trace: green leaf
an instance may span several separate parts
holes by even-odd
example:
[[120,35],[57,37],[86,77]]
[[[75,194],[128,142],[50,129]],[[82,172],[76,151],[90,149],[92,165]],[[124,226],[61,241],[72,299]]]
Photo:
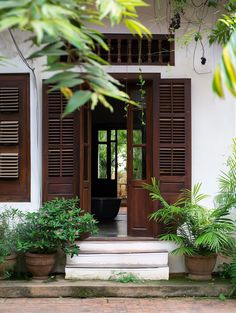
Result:
[[48,45],[47,45],[41,49],[31,54],[29,58],[32,58],[44,56],[55,56],[68,55],[68,53],[63,49],[64,45],[62,42],[54,42],[56,43],[51,43]]
[[80,79],[67,79],[69,80],[64,80],[57,84],[52,88],[49,90],[51,91],[59,89],[63,87],[68,87],[70,88],[78,86],[84,83],[84,80]]
[[12,8],[25,6],[25,5],[29,4],[32,0],[25,0],[17,1],[5,0],[4,2],[4,0],[0,2],[0,9]]
[[143,25],[139,22],[133,19],[126,19],[128,18],[124,19],[124,22],[126,26],[131,32],[132,34],[136,34],[137,33],[141,38],[143,34],[144,34],[150,37],[151,37],[151,32]]
[[0,31],[6,30],[7,28],[11,28],[16,25],[21,23],[22,22],[22,18],[17,16],[12,16],[14,17],[10,17],[3,19],[5,20],[0,21]]
[[88,90],[79,90],[81,91],[76,91],[70,99],[68,103],[62,116],[63,117],[64,117],[71,113],[77,109],[78,109],[83,105],[87,103],[90,99],[92,95],[92,92]]
[[213,87],[213,91],[217,93],[220,98],[224,97],[224,93],[222,85],[221,73],[221,69],[219,65],[217,65],[214,75],[212,87]]
[[222,98],[224,94],[223,89],[223,83],[228,89],[232,95],[236,97],[236,29],[231,36],[229,41],[223,50],[222,57],[220,64],[218,65],[214,74],[213,85],[213,90]]
[[70,71],[66,71],[68,72],[62,72],[54,75],[50,78],[46,80],[46,83],[51,84],[51,83],[55,83],[59,81],[63,81],[67,80],[74,79],[78,78],[78,73]]

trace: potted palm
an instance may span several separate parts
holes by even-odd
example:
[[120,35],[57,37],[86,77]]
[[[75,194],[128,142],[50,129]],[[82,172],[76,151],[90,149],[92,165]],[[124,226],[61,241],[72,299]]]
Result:
[[15,242],[16,234],[16,226],[19,221],[20,217],[21,219],[22,214],[19,210],[15,209],[4,209],[0,214],[0,279],[4,279],[4,273],[12,269],[13,269],[16,264],[16,252],[15,254],[16,246],[16,240]]
[[150,215],[150,219],[168,225],[168,233],[160,236],[160,239],[174,242],[178,247],[171,252],[174,254],[181,254],[185,255],[185,261],[189,274],[189,278],[197,280],[206,280],[211,279],[211,275],[216,262],[216,258],[218,254],[229,255],[235,246],[235,241],[233,234],[235,231],[235,226],[233,220],[228,217],[229,212],[227,207],[220,207],[209,209],[199,203],[208,196],[200,193],[201,184],[194,185],[193,190],[184,190],[180,198],[174,204],[170,204],[162,197],[158,183],[153,177],[152,183],[144,186],[150,193],[152,200],[160,202],[160,209],[154,212]]
[[56,258],[56,253],[59,248],[67,254],[71,256],[78,254],[79,248],[76,242],[80,236],[82,234],[86,232],[95,233],[97,229],[96,222],[91,214],[83,212],[84,211],[80,209],[78,198],[73,199],[55,199],[51,201],[45,202],[43,206],[36,212],[29,212],[25,214],[24,222],[19,224],[18,227],[17,250],[25,253],[25,259],[28,270],[33,274],[33,278],[40,279],[46,278],[53,268]]

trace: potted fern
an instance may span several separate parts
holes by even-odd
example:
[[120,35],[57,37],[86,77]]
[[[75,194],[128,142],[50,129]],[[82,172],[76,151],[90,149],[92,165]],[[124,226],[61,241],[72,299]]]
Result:
[[148,190],[153,201],[160,201],[160,209],[154,212],[150,215],[150,219],[168,225],[168,233],[160,236],[160,239],[173,242],[179,246],[171,252],[174,254],[181,254],[185,255],[185,261],[189,274],[189,278],[197,280],[206,280],[211,279],[211,275],[215,265],[218,254],[229,255],[235,246],[235,241],[233,234],[235,231],[235,226],[233,220],[228,217],[229,212],[227,207],[218,207],[209,209],[200,204],[208,196],[200,193],[201,183],[195,184],[192,190],[184,190],[177,202],[170,204],[162,197],[158,183],[154,177],[151,184],[145,184],[144,188]]

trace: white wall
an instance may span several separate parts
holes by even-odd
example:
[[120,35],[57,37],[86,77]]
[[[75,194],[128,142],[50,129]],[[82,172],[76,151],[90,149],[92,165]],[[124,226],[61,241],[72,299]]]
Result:
[[[217,177],[219,176],[220,170],[225,168],[226,157],[230,152],[231,141],[236,132],[235,119],[236,114],[235,110],[236,104],[236,100],[229,96],[224,100],[220,100],[213,93],[211,86],[212,78],[214,69],[219,59],[220,51],[219,47],[209,48],[207,43],[204,41],[207,63],[204,67],[200,63],[201,52],[200,45],[197,46],[194,63],[197,70],[200,74],[195,72],[193,66],[193,55],[195,43],[183,47],[177,38],[175,57],[175,66],[142,66],[142,73],[161,73],[162,78],[192,78],[192,183],[201,181],[203,185],[202,191],[213,196],[217,193],[218,187]],[[30,64],[35,68],[38,85],[37,87],[39,102],[37,103],[36,91],[33,76],[30,70],[27,68],[18,55],[8,32],[0,33],[0,55],[5,54],[11,59],[6,65],[0,65],[0,73],[24,73],[29,72],[31,79],[31,203],[8,203],[5,205],[17,207],[24,210],[36,209],[40,206],[41,190],[41,177],[42,167],[41,150],[42,146],[41,139],[41,107],[42,79],[47,77],[48,73],[42,73],[42,60],[38,60]],[[141,16],[141,20],[151,29],[153,33],[167,33],[166,19],[156,22],[153,7],[143,9]],[[139,66],[109,66],[106,71],[113,72],[132,73],[139,72]],[[17,41],[24,55],[28,56],[31,49],[29,43],[25,43],[22,39],[27,37],[19,32],[14,32]],[[124,26],[119,26],[112,29],[106,27],[98,29],[105,32],[127,32]],[[176,32],[176,37],[181,39],[187,30],[186,24],[184,27]],[[210,207],[211,203],[211,198],[206,202]],[[209,14],[209,23],[213,19]]]

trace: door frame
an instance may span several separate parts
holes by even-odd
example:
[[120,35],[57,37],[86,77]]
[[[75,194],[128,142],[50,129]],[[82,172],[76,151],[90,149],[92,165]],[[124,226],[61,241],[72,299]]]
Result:
[[[153,176],[158,177],[158,141],[153,134],[158,134],[158,126],[156,121],[158,114],[158,89],[157,87],[160,81],[160,73],[142,73],[143,78],[151,84],[151,98],[150,102],[152,105],[151,111],[152,115],[150,119],[151,130],[149,130],[151,151],[149,152],[153,156],[150,160],[150,177],[148,177],[147,182],[150,183]],[[90,112],[89,116],[89,120],[90,128],[88,138],[89,136],[88,150],[89,148],[89,158],[88,162],[89,166],[88,180],[84,182],[83,175],[82,165],[79,175],[80,175],[80,195],[82,207],[87,211],[90,211],[91,205],[91,166],[92,168],[91,159],[91,135],[92,129],[91,116],[91,112],[89,108],[87,108]],[[122,82],[137,83],[138,79],[139,73],[109,73],[112,77]],[[83,119],[86,108],[82,108],[80,111],[80,164],[84,164],[84,146],[83,142],[84,132],[84,123]],[[158,223],[148,222],[148,234],[145,234],[145,236],[136,234],[135,232],[130,235],[136,237],[146,237],[153,238],[158,232]],[[148,200],[148,207],[150,207],[150,213],[158,208],[158,204],[154,202]],[[127,229],[129,232],[130,219],[129,212],[127,212],[128,221],[127,222]],[[129,195],[128,193],[127,206],[129,202]],[[128,156],[128,150],[127,152],[127,158]],[[131,134],[126,134],[129,136]],[[128,127],[127,130],[128,133]]]
[[[150,172],[151,174],[148,180],[149,184],[151,181],[151,177],[158,177],[158,141],[153,134],[158,134],[157,115],[158,117],[158,89],[157,87],[160,81],[161,77],[160,73],[142,73],[144,80],[150,82],[151,86],[152,98],[150,102],[152,103],[152,116],[150,120],[151,128],[148,133],[149,133],[151,137],[150,140],[150,144],[152,149],[151,154],[153,156],[150,161]],[[122,82],[137,83],[138,79],[139,73],[109,73],[112,77]],[[158,223],[149,222],[149,235],[144,237],[148,237],[153,238],[158,232]],[[150,201],[148,204],[150,207],[150,212],[154,210],[158,209],[158,203]],[[127,231],[129,231],[130,221],[131,217],[127,211],[127,219],[128,217],[127,226]],[[128,192],[127,207],[129,203],[129,194]],[[131,135],[127,133],[128,137]],[[128,156],[128,150],[127,152],[127,158]],[[137,236],[134,233],[133,236]],[[128,127],[127,130],[128,133]]]

